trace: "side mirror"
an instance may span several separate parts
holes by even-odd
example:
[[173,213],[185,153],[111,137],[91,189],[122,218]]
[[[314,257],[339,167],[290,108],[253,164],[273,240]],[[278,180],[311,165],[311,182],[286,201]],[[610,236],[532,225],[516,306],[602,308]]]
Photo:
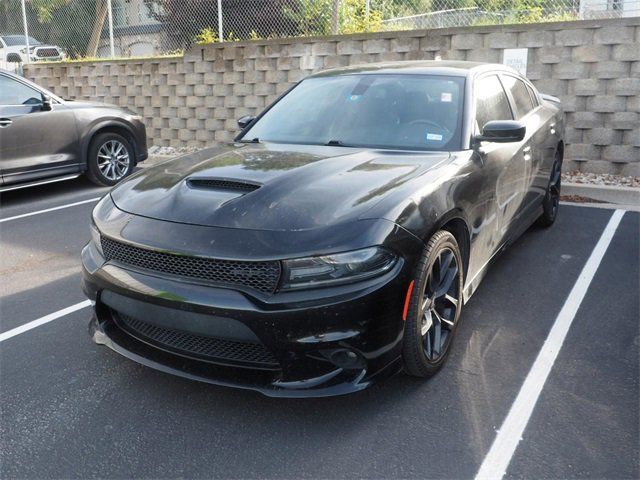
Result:
[[499,120],[495,121],[490,121],[485,124],[482,131],[482,134],[475,137],[475,140],[479,142],[482,141],[502,143],[520,142],[524,139],[526,131],[526,127],[522,122],[511,120]]
[[247,127],[254,121],[256,117],[254,116],[246,115],[237,120],[238,126],[239,126],[241,130],[243,130]]
[[42,105],[41,110],[44,111],[51,111],[52,109],[52,103],[51,98],[47,95],[43,93],[41,96],[42,100]]

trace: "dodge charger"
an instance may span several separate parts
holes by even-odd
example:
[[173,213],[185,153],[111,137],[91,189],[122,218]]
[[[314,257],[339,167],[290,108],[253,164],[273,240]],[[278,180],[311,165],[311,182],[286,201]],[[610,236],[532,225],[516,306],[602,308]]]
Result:
[[431,377],[442,367],[451,350],[463,309],[497,255],[535,223],[544,228],[554,223],[559,209],[564,123],[559,99],[541,93],[524,77],[506,66],[466,62],[424,61],[365,65],[317,73],[299,82],[258,116],[239,119],[241,131],[232,143],[206,149],[145,169],[116,186],[92,211],[91,240],[82,252],[84,293],[95,303],[89,331],[94,341],[148,367],[195,380],[256,390],[270,396],[327,396],[355,392],[400,371],[416,377]]

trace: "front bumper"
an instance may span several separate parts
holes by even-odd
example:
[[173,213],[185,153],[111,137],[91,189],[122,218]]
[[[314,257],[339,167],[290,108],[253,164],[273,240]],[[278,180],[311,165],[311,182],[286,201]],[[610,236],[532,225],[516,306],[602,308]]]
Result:
[[31,55],[30,57],[30,61],[33,62],[57,62],[65,60],[63,55],[56,56],[42,57]]
[[[269,299],[226,288],[188,283],[180,279],[131,269],[121,265],[107,263],[90,243],[83,251],[83,291],[96,303],[90,325],[90,334],[96,343],[105,345],[128,358],[158,370],[207,383],[251,389],[270,396],[299,397],[340,395],[362,390],[377,380],[395,374],[401,367],[400,357],[403,326],[402,313],[413,262],[405,258],[397,263],[393,270],[378,278],[356,284],[313,291],[277,294]],[[277,362],[267,365],[236,358],[205,358],[187,351],[176,349],[130,329],[121,319],[134,318],[145,322],[152,329],[165,329],[172,335],[187,332],[199,338],[212,336],[241,344],[253,341],[263,347]],[[406,234],[403,241],[408,243],[409,250],[419,253],[420,242]]]

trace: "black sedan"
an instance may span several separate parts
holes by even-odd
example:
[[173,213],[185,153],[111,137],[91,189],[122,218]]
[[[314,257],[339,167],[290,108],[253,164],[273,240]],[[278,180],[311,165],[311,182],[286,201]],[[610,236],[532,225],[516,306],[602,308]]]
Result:
[[99,185],[112,186],[131,173],[137,163],[147,158],[146,130],[140,116],[128,110],[105,104],[64,100],[39,86],[19,76],[0,71],[0,192],[65,180],[77,177],[84,172],[90,180]]
[[370,65],[320,73],[303,80],[256,118],[241,118],[242,131],[233,144],[201,151],[137,173],[102,199],[93,212],[92,240],[83,251],[84,291],[96,306],[89,328],[94,341],[150,367],[200,381],[253,389],[274,396],[324,396],[355,392],[399,371],[425,378],[439,371],[450,351],[463,306],[477,288],[492,259],[536,221],[543,226],[552,225],[558,212],[564,124],[561,108],[556,98],[539,94],[532,84],[512,70],[499,65],[444,61]]

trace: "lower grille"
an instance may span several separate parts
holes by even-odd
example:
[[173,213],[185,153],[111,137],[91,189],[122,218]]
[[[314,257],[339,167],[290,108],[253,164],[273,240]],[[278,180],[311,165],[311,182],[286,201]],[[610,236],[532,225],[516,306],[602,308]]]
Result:
[[114,260],[123,264],[152,271],[208,281],[217,284],[244,287],[266,293],[273,293],[277,287],[281,270],[279,262],[257,261],[258,262],[236,261],[172,254],[134,246],[113,240],[103,236],[100,241],[106,261]]
[[53,48],[40,48],[36,50],[36,55],[39,57],[56,57],[60,56],[60,52],[57,49]]
[[113,312],[117,324],[129,334],[143,341],[149,342],[187,356],[214,361],[227,361],[245,363],[253,366],[273,369],[279,367],[279,363],[273,355],[261,344],[235,341],[194,334],[188,332],[165,328],[150,324],[120,313]]

